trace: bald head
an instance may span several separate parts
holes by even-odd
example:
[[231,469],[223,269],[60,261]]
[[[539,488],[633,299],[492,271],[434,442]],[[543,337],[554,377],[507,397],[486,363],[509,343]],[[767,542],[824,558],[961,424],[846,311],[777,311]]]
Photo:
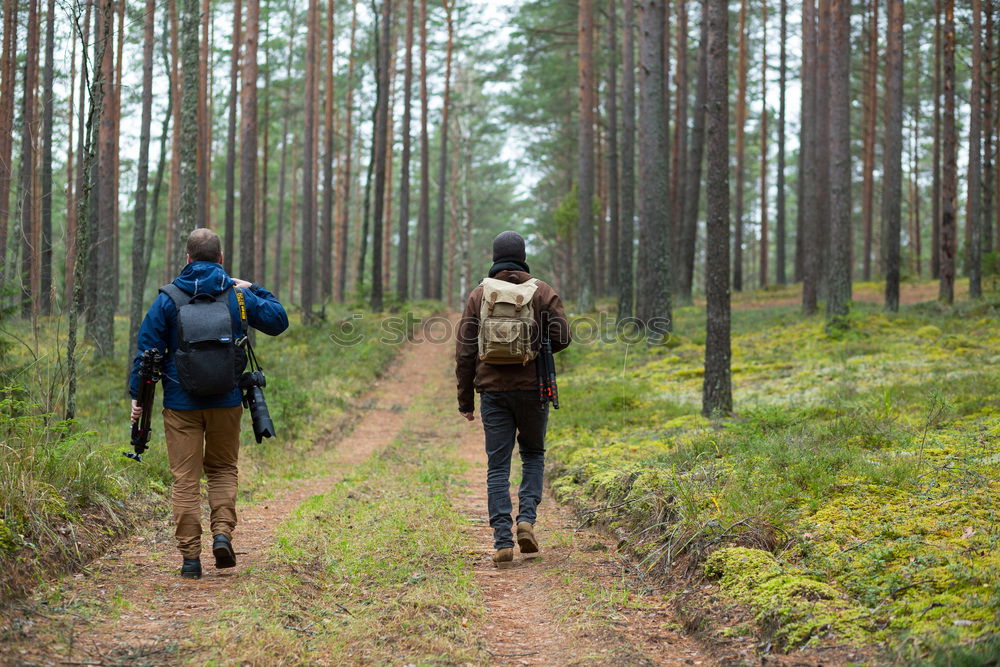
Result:
[[220,237],[212,230],[205,228],[198,228],[191,232],[188,238],[186,246],[187,253],[191,261],[196,261],[221,262],[221,257],[222,253]]

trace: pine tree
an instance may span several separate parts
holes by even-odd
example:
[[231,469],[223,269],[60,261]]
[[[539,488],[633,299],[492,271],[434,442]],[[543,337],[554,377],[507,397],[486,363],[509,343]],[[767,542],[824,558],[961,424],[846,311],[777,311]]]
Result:
[[593,37],[594,21],[592,0],[580,0],[578,11],[579,95],[578,185],[577,192],[578,220],[576,237],[578,246],[577,255],[580,268],[578,283],[578,307],[583,313],[593,309],[595,260],[593,231],[594,227],[593,213],[594,185],[594,84],[593,80],[594,70]]
[[247,0],[244,40],[244,60],[242,72],[241,114],[240,225],[240,258],[239,269],[242,279],[253,281],[256,276],[254,240],[256,209],[255,203],[257,167],[257,78],[258,74],[257,53],[259,29],[259,0]]
[[621,204],[621,226],[619,243],[618,274],[619,293],[618,310],[618,320],[631,318],[634,312],[633,273],[635,198],[635,115],[636,111],[635,96],[635,62],[634,58],[635,4],[633,0],[622,0],[624,6],[623,49],[622,111],[623,115]]
[[955,261],[957,253],[957,165],[955,35],[954,0],[943,0],[944,18],[941,37],[943,53],[943,84],[944,106],[942,125],[942,164],[939,263],[939,299],[949,305],[954,302]]
[[903,48],[903,0],[888,0],[888,40],[886,60],[886,72],[884,152],[883,180],[884,188],[882,199],[883,239],[882,243],[883,263],[886,277],[885,300],[886,311],[897,312],[899,305],[901,205],[902,118]]
[[[827,318],[833,320],[847,316],[852,293],[851,256],[851,170],[850,99],[846,94],[829,95],[829,178],[830,190],[828,287],[827,296]],[[829,37],[830,53],[828,90],[843,91],[850,89],[850,0],[831,0]]]

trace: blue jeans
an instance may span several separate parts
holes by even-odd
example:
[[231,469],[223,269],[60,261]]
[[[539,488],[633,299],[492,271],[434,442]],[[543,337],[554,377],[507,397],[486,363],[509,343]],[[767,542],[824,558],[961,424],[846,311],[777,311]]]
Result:
[[510,487],[510,465],[516,436],[522,463],[522,480],[518,491],[519,511],[516,522],[525,521],[534,524],[536,519],[536,509],[542,498],[544,465],[544,445],[549,405],[540,403],[537,391],[511,391],[507,392],[482,392],[481,397],[481,414],[485,435],[485,447],[488,458],[487,484],[489,521],[493,529],[496,549],[513,547]]

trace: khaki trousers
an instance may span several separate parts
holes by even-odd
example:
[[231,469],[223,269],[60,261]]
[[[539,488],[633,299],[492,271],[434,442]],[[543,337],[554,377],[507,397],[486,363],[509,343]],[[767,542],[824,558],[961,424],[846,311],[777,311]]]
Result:
[[202,533],[200,481],[203,470],[207,480],[212,535],[223,534],[230,538],[237,522],[235,509],[238,483],[238,463],[242,406],[199,410],[163,410],[164,430],[171,473],[173,477],[172,500],[177,545],[185,559],[200,558]]

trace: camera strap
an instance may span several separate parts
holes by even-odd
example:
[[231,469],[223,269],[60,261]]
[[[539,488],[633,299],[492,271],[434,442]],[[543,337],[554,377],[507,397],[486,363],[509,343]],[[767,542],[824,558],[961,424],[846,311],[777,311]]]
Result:
[[245,302],[244,290],[240,288],[234,288],[237,300],[242,329],[242,337],[239,344],[245,348],[247,353],[247,357],[251,371],[260,371],[262,370],[252,347],[248,333],[248,325]]

